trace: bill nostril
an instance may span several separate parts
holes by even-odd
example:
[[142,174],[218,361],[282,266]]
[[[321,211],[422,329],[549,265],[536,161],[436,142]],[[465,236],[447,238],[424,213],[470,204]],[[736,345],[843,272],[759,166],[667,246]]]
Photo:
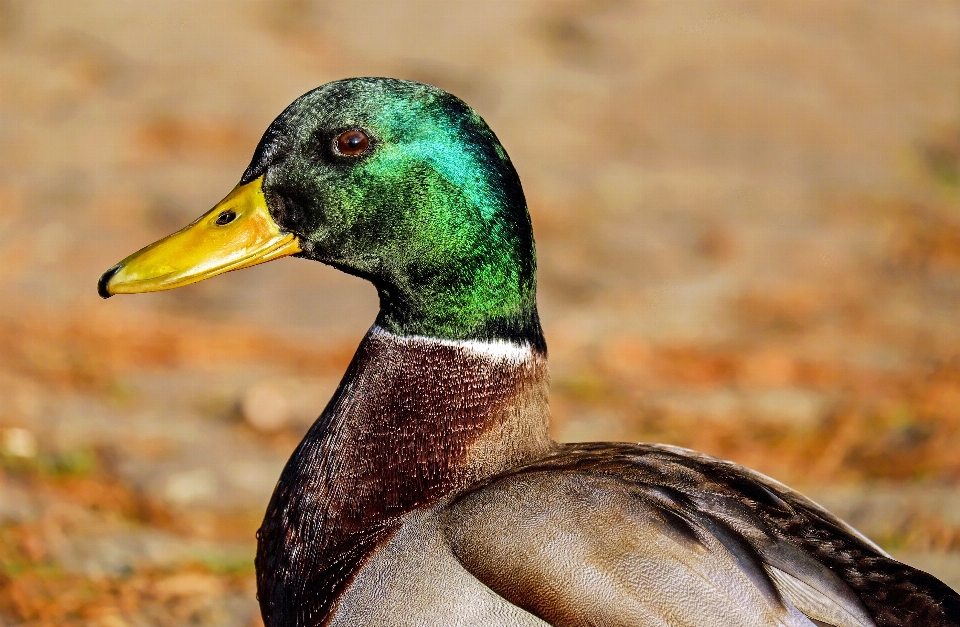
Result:
[[110,280],[120,269],[120,265],[117,265],[105,272],[100,278],[98,282],[98,294],[105,299],[109,298],[113,295],[109,291],[108,284]]
[[219,226],[223,226],[230,223],[236,219],[236,213],[232,210],[225,210],[219,214],[215,222]]

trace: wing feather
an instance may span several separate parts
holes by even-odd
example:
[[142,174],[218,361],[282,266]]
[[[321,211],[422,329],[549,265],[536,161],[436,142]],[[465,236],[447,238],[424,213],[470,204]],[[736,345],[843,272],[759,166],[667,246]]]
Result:
[[552,456],[506,474],[456,499],[445,510],[445,533],[457,558],[480,580],[505,598],[555,625],[667,625],[768,627],[825,625],[836,627],[960,627],[960,596],[932,577],[893,560],[873,543],[805,497],[768,478],[728,462],[667,445],[569,445]]

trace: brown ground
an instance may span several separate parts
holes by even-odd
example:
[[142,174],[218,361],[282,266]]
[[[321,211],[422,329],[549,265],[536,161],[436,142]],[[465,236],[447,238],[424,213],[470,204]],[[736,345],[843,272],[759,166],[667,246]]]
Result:
[[960,3],[955,1],[635,2],[626,0],[454,2],[48,1],[0,0],[0,490],[0,625],[258,625],[252,570],[253,534],[281,465],[322,405],[376,311],[372,288],[317,264],[288,259],[169,293],[99,301],[94,288],[97,275],[131,251],[183,225],[219,200],[236,183],[262,130],[294,97],[321,83],[349,75],[389,75],[433,82],[471,101],[501,137],[525,182],[539,245],[542,315],[551,349],[555,432],[559,439],[659,440],[688,446],[743,462],[813,494],[896,554],[960,588]]

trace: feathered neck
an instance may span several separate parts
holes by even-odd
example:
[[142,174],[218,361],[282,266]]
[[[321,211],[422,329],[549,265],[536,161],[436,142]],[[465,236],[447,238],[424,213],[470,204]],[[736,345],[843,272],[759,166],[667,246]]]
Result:
[[366,335],[335,395],[288,462],[272,498],[260,531],[257,561],[259,598],[266,625],[315,625],[321,622],[364,559],[389,533],[404,514],[548,452],[554,446],[548,436],[547,373],[546,356],[532,346],[503,341],[458,341],[395,335],[376,326]]

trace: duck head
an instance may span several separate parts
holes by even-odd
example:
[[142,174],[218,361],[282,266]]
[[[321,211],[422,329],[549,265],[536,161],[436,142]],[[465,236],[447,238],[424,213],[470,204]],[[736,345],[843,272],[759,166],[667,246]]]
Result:
[[545,348],[535,304],[535,253],[531,226],[519,178],[500,142],[476,112],[458,98],[429,85],[384,78],[356,78],[329,83],[297,99],[267,128],[239,185],[216,206],[187,227],[129,256],[102,276],[97,287],[102,297],[176,288],[220,274],[290,255],[319,261],[372,281],[379,292],[381,308],[376,324],[393,333],[456,340],[508,340]]

